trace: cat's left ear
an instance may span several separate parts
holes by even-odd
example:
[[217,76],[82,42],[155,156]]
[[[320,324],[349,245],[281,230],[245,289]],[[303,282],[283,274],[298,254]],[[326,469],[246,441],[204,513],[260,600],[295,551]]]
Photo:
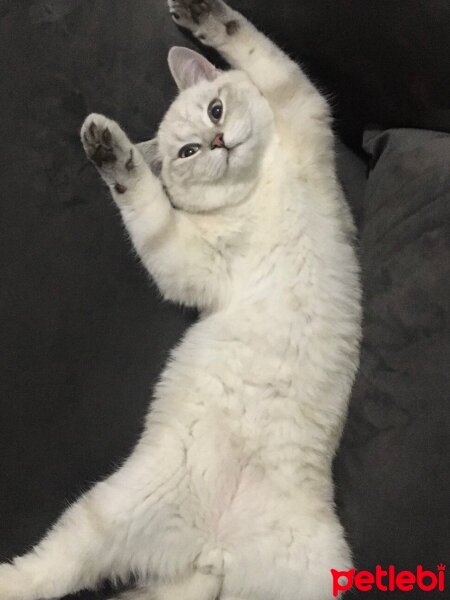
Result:
[[149,166],[154,175],[158,177],[161,173],[162,169],[162,160],[161,156],[159,152],[159,146],[156,138],[151,140],[136,144],[139,150],[143,156],[145,161]]
[[208,60],[198,53],[187,48],[181,47],[172,47],[169,53],[168,60],[170,70],[175,81],[180,91],[188,88],[203,80],[212,81],[218,77],[219,73],[215,67]]

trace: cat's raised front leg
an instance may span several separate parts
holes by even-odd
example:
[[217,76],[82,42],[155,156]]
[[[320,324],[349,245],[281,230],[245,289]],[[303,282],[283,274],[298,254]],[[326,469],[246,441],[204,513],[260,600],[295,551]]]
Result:
[[[170,205],[167,198],[161,198],[162,192],[160,182],[151,172],[138,147],[131,142],[126,134],[116,122],[102,115],[93,113],[86,118],[81,130],[81,138],[87,157],[94,163],[102,178],[108,186],[116,202],[121,209],[125,208],[127,205],[137,207],[139,197],[149,200],[147,195],[151,194],[154,206],[160,211],[162,216],[170,213]],[[155,208],[153,216],[155,218],[157,210]]]
[[256,29],[245,17],[221,0],[168,0],[170,12],[175,23],[190,30],[203,43],[214,48],[235,68],[245,71],[270,103],[279,124],[284,124],[283,137],[290,139],[293,144],[301,143],[307,150],[304,157],[310,162],[315,150],[319,148],[318,154],[322,154],[323,145],[317,143],[323,133],[323,142],[331,148],[333,142],[330,127],[330,110],[327,102],[314,86],[298,64],[292,60],[275,44],[267,37]]
[[[279,107],[292,101],[292,96],[302,95],[305,101],[311,96],[316,97],[320,95],[298,65],[293,61],[275,44],[255,27],[241,14],[234,10],[221,0],[167,0],[174,23],[190,30],[200,41],[218,50],[232,67],[246,71],[257,86],[269,99]],[[326,103],[322,98],[324,108]]]
[[121,213],[123,220],[138,253],[163,294],[168,299],[202,309],[212,308],[217,298],[223,298],[223,289],[227,282],[227,269],[221,253],[206,240],[201,232],[187,214],[173,208],[160,179],[151,171],[138,147],[132,143],[117,123],[101,115],[93,114],[86,119],[81,131],[81,137],[87,156],[95,165],[110,191]]

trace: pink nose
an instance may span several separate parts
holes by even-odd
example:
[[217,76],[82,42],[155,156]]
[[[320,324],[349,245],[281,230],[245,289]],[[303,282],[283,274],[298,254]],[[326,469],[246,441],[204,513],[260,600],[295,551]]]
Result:
[[213,140],[211,144],[211,149],[220,148],[225,148],[224,135],[223,133],[218,133]]

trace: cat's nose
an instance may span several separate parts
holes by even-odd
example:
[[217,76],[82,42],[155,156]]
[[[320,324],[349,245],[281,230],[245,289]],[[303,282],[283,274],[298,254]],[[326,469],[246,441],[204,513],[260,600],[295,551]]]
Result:
[[225,148],[224,135],[223,133],[218,133],[214,138],[211,144],[211,148],[212,150],[218,148]]

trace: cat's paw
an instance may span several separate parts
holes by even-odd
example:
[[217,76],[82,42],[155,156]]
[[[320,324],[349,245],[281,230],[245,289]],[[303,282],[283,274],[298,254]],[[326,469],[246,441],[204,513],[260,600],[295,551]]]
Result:
[[221,0],[168,0],[169,11],[175,23],[180,26],[188,29],[200,37],[204,34],[204,27],[213,27],[219,23],[225,26],[227,19],[227,15],[233,11]]
[[87,156],[95,165],[106,183],[111,186],[119,193],[125,193],[132,182],[137,176],[139,167],[141,167],[142,159],[139,152],[131,142],[128,137],[116,122],[102,115],[94,114],[88,116],[81,129],[81,139]]
[[168,0],[169,11],[176,24],[189,29],[195,29],[211,14],[213,3],[211,0]]

